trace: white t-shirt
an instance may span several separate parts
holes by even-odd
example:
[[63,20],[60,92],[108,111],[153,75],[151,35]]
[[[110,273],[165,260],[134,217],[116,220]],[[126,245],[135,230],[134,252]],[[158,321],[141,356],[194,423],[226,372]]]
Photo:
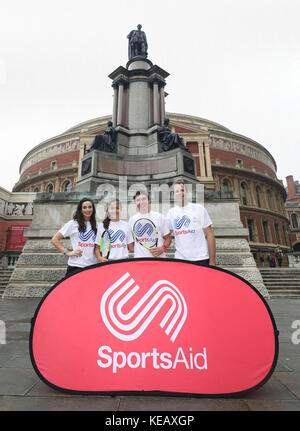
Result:
[[203,260],[209,258],[209,253],[207,243],[203,229],[213,224],[205,208],[199,204],[189,203],[183,207],[177,206],[170,209],[167,215],[167,219],[169,220],[169,227],[174,231],[175,243],[175,247],[176,249],[174,257],[178,259],[191,260]]
[[[111,248],[109,256],[109,260],[125,259],[129,257],[127,245],[134,242],[131,229],[128,223],[121,220],[117,222],[110,221],[108,230],[111,236]],[[104,231],[103,223],[97,225],[97,234],[95,242],[96,244],[100,245],[101,236]]]
[[78,232],[78,222],[74,220],[71,220],[64,225],[59,231],[64,237],[64,238],[69,237],[71,242],[72,248],[73,250],[78,249],[82,249],[82,255],[77,257],[75,256],[70,256],[68,260],[68,265],[73,266],[80,267],[84,267],[98,263],[97,259],[94,253],[94,247],[96,236],[95,232],[92,229],[90,222],[86,222],[86,228],[85,232]]
[[[136,221],[142,218],[150,219],[156,227],[158,232],[158,242],[157,247],[163,246],[164,240],[163,236],[164,236],[170,233],[169,224],[165,217],[161,214],[157,212],[151,211],[149,213],[143,214],[139,212],[130,218],[128,222],[132,230],[134,225]],[[150,257],[154,258],[150,251],[143,246],[139,243],[135,241],[134,250],[134,258]],[[163,253],[158,257],[165,257],[165,253]]]

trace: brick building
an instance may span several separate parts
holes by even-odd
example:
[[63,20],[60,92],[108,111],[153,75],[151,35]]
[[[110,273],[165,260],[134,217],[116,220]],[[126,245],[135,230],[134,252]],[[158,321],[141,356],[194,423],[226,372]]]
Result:
[[[171,113],[167,113],[166,117],[170,119],[169,127],[184,138],[185,142],[195,158],[197,178],[209,190],[219,191],[221,198],[233,193],[240,201],[240,214],[243,225],[249,229],[249,244],[257,263],[278,245],[285,251],[290,250],[289,223],[285,209],[286,191],[281,180],[276,177],[276,163],[273,157],[265,147],[249,138],[235,133],[223,126],[208,120],[193,116]],[[20,166],[20,177],[13,190],[15,192],[58,192],[69,191],[74,186],[79,175],[79,168],[85,151],[90,145],[95,135],[103,133],[112,117],[106,116],[84,122],[68,130],[62,134],[46,141],[33,148],[24,158]],[[287,265],[286,257],[283,264]]]
[[290,235],[291,245],[294,251],[300,252],[300,185],[298,180],[294,181],[293,175],[292,177],[291,175],[286,177],[287,186],[286,189],[287,195],[287,199],[285,205],[286,210],[290,223]]
[[0,268],[7,268],[14,267],[26,241],[24,235],[24,231],[31,225],[33,214],[33,200],[36,193],[26,193],[22,192],[12,193],[0,187]]

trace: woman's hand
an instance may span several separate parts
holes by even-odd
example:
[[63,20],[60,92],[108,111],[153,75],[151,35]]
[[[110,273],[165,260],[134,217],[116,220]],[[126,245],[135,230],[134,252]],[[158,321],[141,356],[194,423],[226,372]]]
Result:
[[99,257],[98,258],[99,263],[107,262],[109,260],[106,258],[101,256]]
[[75,250],[67,252],[66,255],[69,257],[73,256],[78,257],[82,256],[82,250],[80,249],[75,249]]

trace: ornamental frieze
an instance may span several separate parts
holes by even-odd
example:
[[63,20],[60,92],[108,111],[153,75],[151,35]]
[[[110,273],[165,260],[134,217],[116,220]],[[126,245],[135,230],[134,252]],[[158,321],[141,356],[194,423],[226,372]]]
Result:
[[42,161],[68,152],[79,151],[80,143],[79,139],[74,140],[62,142],[47,146],[47,147],[40,150],[36,152],[27,158],[22,165],[21,171],[21,175],[29,168],[34,165]]
[[270,158],[262,151],[250,145],[233,140],[229,140],[221,138],[211,137],[211,141],[210,144],[211,148],[218,149],[235,153],[243,155],[254,159],[263,163],[267,166],[271,168],[276,173],[276,168],[274,164]]
[[33,202],[17,203],[9,202],[1,198],[0,199],[0,215],[19,216],[32,216],[33,214]]

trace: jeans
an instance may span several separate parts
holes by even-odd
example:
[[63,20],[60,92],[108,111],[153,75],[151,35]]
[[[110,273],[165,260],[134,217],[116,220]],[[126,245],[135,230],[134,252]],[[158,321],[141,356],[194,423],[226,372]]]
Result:
[[209,259],[205,259],[201,260],[198,260],[194,262],[198,264],[201,265],[205,265],[203,266],[209,265]]

